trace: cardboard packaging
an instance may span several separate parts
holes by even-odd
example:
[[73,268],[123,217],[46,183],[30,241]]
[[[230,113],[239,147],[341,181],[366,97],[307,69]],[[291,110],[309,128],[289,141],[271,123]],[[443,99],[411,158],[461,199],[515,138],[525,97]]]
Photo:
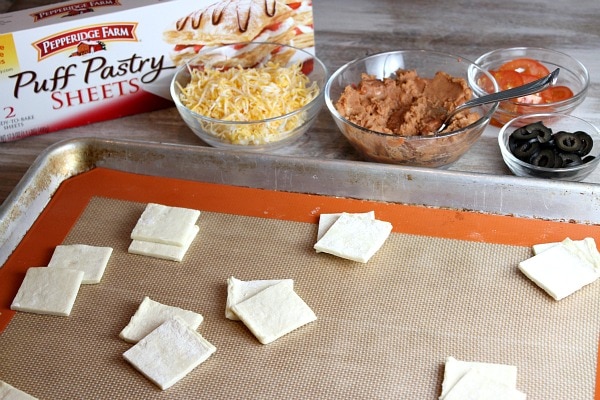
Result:
[[253,0],[126,0],[99,0],[95,1],[72,1],[0,15],[0,133],[0,143],[72,127],[172,106],[169,88],[174,71],[204,47],[248,41],[285,43],[314,52],[312,1]]

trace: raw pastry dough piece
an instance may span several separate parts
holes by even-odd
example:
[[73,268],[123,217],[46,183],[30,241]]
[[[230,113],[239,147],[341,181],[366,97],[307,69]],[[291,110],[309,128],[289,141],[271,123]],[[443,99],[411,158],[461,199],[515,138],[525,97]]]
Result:
[[600,273],[600,255],[596,247],[595,240],[590,237],[582,240],[574,241],[569,238],[564,239],[560,244],[564,246],[571,251],[581,258],[587,261]]
[[581,240],[572,240],[568,237],[561,242],[557,242],[537,244],[533,245],[532,248],[535,256],[546,250],[557,245],[564,245],[565,247],[594,265],[594,268],[600,271],[600,253],[597,248],[594,237],[588,237]]
[[227,282],[228,286],[225,315],[227,319],[234,320],[239,320],[239,318],[231,309],[232,305],[238,304],[263,290],[278,283],[285,282],[293,290],[293,279],[275,280],[259,280],[245,281],[239,280],[233,277],[230,277]]
[[587,249],[588,253],[591,258],[595,268],[600,271],[600,252],[599,252],[594,238],[588,237],[584,239],[583,240],[583,241],[587,247]]
[[32,267],[27,270],[25,277],[11,305],[12,310],[42,314],[62,316],[69,316],[75,301],[83,278],[84,272],[79,270],[60,268]]
[[390,235],[392,228],[391,223],[385,221],[364,219],[347,213],[343,213],[323,236],[314,246],[315,250],[359,262],[366,263],[380,248]]
[[446,396],[456,384],[468,371],[473,370],[477,371],[482,375],[492,378],[504,385],[512,388],[516,388],[517,380],[517,367],[515,366],[494,363],[472,362],[459,360],[453,357],[447,357],[445,363],[444,378],[442,384],[442,393],[439,400],[446,400]]
[[12,386],[5,382],[0,381],[0,399],[7,400],[36,400],[38,399]]
[[442,398],[445,400],[526,400],[526,394],[513,387],[507,385],[491,377],[482,371],[474,368],[469,370],[464,374],[447,394]]
[[146,296],[140,304],[137,310],[126,327],[120,332],[119,337],[124,340],[131,343],[136,343],[167,320],[177,316],[195,331],[203,321],[203,316],[195,312],[163,304],[155,301]]
[[541,253],[519,263],[518,268],[530,279],[556,300],[560,300],[598,279],[599,274],[592,264],[569,249],[561,243],[546,250]]
[[186,208],[167,206],[153,203],[149,203],[138,220],[131,234],[131,239],[136,240],[155,242],[177,246],[184,246],[194,228],[196,221],[200,215],[200,211]]
[[72,245],[57,245],[49,262],[48,267],[61,268],[66,268],[80,270],[85,273],[81,284],[95,284],[100,282],[113,250],[111,247],[104,247],[92,246],[81,244],[76,244]]
[[[320,214],[319,219],[317,238],[317,241],[321,239],[322,237],[337,220],[343,213],[323,213],[325,214]],[[355,213],[349,214],[357,217],[371,220],[375,219],[375,215],[374,211],[371,211],[363,213]]]
[[551,242],[549,243],[545,243],[535,244],[532,246],[533,254],[537,255],[555,246],[560,244],[560,242]]
[[263,290],[244,301],[232,306],[232,310],[250,330],[262,344],[268,344],[294,330],[317,319],[316,315],[311,309],[286,282],[281,282]]
[[162,324],[124,353],[123,357],[145,376],[163,390],[169,388],[207,359],[216,351],[215,347],[176,315]]
[[173,261],[182,261],[186,253],[199,231],[199,227],[196,224],[190,232],[190,236],[186,238],[186,241],[183,246],[176,246],[167,244],[138,240],[133,240],[128,249],[128,253],[148,256]]

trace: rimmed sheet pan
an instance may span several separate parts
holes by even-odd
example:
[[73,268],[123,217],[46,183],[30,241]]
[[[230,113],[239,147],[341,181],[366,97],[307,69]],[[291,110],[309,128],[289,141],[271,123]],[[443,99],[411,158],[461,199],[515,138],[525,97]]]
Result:
[[[9,305],[28,266],[45,264],[58,243],[81,243],[112,246],[114,250],[102,283],[81,287],[72,315],[64,318],[17,312],[0,336],[0,375],[11,383],[42,398],[74,398],[100,392],[111,398],[192,398],[200,393],[207,398],[437,398],[440,390],[445,357],[512,364],[518,367],[518,386],[532,398],[563,399],[591,399],[595,386],[599,326],[597,285],[590,285],[562,302],[556,302],[515,269],[519,260],[529,256],[531,243],[560,240],[563,236],[600,238],[600,226],[451,209],[242,187],[138,174],[97,167],[65,180],[0,272],[0,323],[5,323]],[[219,349],[216,354],[168,391],[161,392],[123,360],[122,353],[130,346],[117,337],[144,295],[165,303],[201,312],[206,319],[198,330]],[[224,319],[227,278],[232,275],[242,279],[293,278],[296,289],[318,315],[317,321],[263,347],[242,324]],[[151,201],[202,209],[201,232],[183,262],[177,263],[128,254],[129,234],[145,203]],[[391,222],[395,230],[378,254],[365,265],[313,251],[320,212],[357,212],[374,210],[377,217]]]

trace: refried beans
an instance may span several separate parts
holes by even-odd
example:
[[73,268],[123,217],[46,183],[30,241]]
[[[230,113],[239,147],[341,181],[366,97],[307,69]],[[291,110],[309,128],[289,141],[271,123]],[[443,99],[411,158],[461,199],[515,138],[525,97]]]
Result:
[[[343,117],[360,126],[378,132],[407,136],[426,135],[433,135],[440,126],[446,114],[472,97],[472,92],[465,79],[453,77],[443,71],[437,72],[432,79],[419,77],[415,70],[398,70],[395,77],[380,79],[364,73],[359,84],[347,86],[336,104],[336,108]],[[464,111],[454,118],[444,132],[453,131],[468,126],[480,118],[479,113]]]

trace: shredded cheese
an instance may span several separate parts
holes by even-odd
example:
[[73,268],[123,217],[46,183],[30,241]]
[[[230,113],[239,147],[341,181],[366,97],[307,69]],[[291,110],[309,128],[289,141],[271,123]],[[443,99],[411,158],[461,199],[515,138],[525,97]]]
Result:
[[269,62],[262,67],[245,69],[241,67],[226,69],[209,68],[202,70],[193,69],[190,82],[184,87],[180,85],[180,99],[185,106],[194,112],[209,118],[242,123],[236,124],[203,122],[203,128],[214,135],[233,144],[258,145],[280,140],[294,129],[302,125],[305,120],[305,113],[299,113],[279,119],[264,122],[263,120],[274,118],[290,113],[303,107],[319,94],[319,89],[315,82],[311,84],[307,76],[302,72],[299,63],[288,67],[282,67],[275,63]]

